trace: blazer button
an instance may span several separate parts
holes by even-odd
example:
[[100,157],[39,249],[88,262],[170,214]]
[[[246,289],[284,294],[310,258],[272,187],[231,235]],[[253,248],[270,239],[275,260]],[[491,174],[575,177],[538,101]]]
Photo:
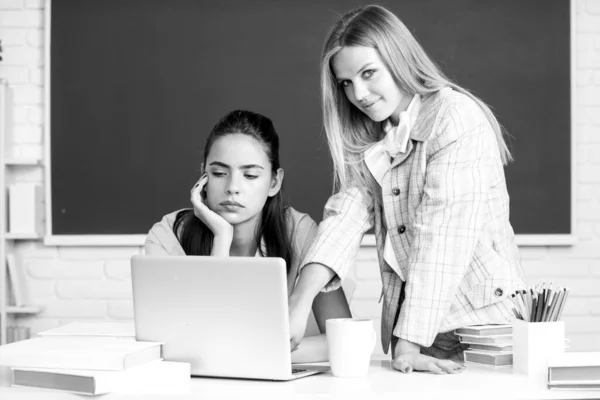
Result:
[[503,290],[500,288],[496,288],[494,292],[494,295],[497,297],[501,297],[503,294]]
[[400,189],[396,188],[394,188],[392,189],[392,193],[394,196],[398,196],[400,193]]
[[399,229],[398,227],[398,231],[401,235],[402,234],[406,231],[406,229],[405,225],[400,225]]

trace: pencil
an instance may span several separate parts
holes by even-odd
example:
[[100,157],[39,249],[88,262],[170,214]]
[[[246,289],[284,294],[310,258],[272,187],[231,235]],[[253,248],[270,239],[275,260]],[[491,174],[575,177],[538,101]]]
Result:
[[531,298],[528,290],[524,289],[523,291],[522,289],[522,295],[525,300],[525,304],[528,312],[528,316],[529,318],[531,307]]
[[533,322],[535,322],[536,309],[537,305],[537,293],[534,293],[533,296],[533,305],[531,311],[530,321]]
[[558,293],[558,297],[556,301],[556,303],[553,310],[551,314],[551,321],[557,321],[557,317],[559,309],[564,297],[564,288],[561,288]]
[[560,295],[561,289],[560,285],[554,293],[554,297],[551,302],[549,311],[547,317],[547,321],[552,322],[553,318]]
[[549,297],[548,303],[546,308],[544,312],[543,321],[545,322],[549,322],[550,312],[552,308],[552,307],[555,302],[557,293],[555,292],[557,291],[552,291]]
[[569,289],[565,288],[564,291],[564,295],[561,302],[560,307],[557,314],[556,320],[560,320],[564,307],[565,304],[569,293]]
[[545,283],[544,283],[538,297],[538,301],[537,310],[535,318],[536,323],[537,322],[541,322],[542,311],[545,303]]
[[516,298],[520,309],[520,313],[522,314],[524,318],[522,319],[529,321],[529,317],[527,313],[527,311],[528,311],[526,307],[520,291],[517,291],[519,292],[515,294],[515,298]]
[[513,308],[513,312],[518,319],[522,319],[523,318],[519,318],[521,313],[520,312],[520,308],[516,299],[516,297],[514,293],[512,295],[511,293],[510,299],[512,303]]
[[514,306],[513,306],[512,310],[516,318],[519,319],[523,320],[523,318],[519,313]]
[[532,316],[533,302],[533,289],[530,287],[527,293],[527,295],[529,303],[529,307],[530,319],[528,320],[532,321],[531,314]]
[[552,289],[552,283],[550,283],[550,286],[547,291],[547,298],[546,296],[544,307],[543,306],[541,321],[544,322],[548,319],[547,318],[548,314],[552,299],[553,299],[554,293]]

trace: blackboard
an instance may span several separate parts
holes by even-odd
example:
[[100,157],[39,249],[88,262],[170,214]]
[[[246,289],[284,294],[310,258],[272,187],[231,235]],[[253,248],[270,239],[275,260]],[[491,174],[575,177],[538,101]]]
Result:
[[[320,52],[324,38],[340,14],[365,2],[324,0],[273,1],[190,0],[53,0],[51,6],[50,90],[51,186],[52,235],[144,234],[163,214],[189,205],[189,189],[198,178],[204,141],[212,125],[225,113],[236,108],[249,109],[271,117],[281,138],[281,161],[286,173],[284,192],[288,202],[320,222],[323,207],[332,189],[332,166],[322,128],[318,80]],[[488,102],[511,137],[510,146],[516,161],[505,168],[511,202],[511,221],[517,234],[571,234],[570,5],[569,0],[396,0],[380,1],[402,19],[432,57],[450,77]]]

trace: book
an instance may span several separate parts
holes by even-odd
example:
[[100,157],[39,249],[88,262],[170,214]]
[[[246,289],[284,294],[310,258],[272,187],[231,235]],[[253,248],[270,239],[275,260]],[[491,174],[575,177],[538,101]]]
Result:
[[513,350],[513,346],[509,343],[505,343],[505,344],[500,343],[498,344],[470,344],[469,343],[468,348],[474,350],[496,351],[511,351]]
[[596,380],[594,381],[590,381],[566,382],[557,384],[555,383],[548,383],[548,389],[571,390],[593,390],[600,389],[600,383]]
[[550,358],[548,364],[548,384],[557,387],[561,386],[566,387],[571,387],[578,384],[590,386],[591,385],[600,386],[600,352],[568,352]]
[[119,322],[105,321],[89,322],[75,321],[59,327],[40,332],[38,335],[46,337],[55,336],[93,336],[104,337],[127,338],[135,340],[135,326],[133,322]]
[[157,342],[142,342],[99,337],[39,337],[0,346],[0,365],[14,367],[22,367],[74,369],[121,370],[161,358],[161,344]]
[[511,333],[510,335],[493,335],[487,336],[465,335],[457,335],[461,343],[474,344],[504,345],[508,344],[512,345],[513,337]]
[[13,380],[13,385],[66,391],[80,394],[93,395],[105,394],[112,392],[132,392],[151,391],[159,388],[180,387],[190,383],[190,363],[156,360],[151,362],[120,371],[82,370],[26,368],[12,368]]
[[513,361],[513,356],[512,352],[491,352],[480,350],[464,350],[464,358],[465,362],[469,362],[473,363],[489,365],[494,366],[505,366],[512,365]]
[[7,328],[7,343],[11,343],[23,340],[30,339],[30,328],[28,327],[12,325],[8,325]]
[[468,326],[456,329],[454,334],[461,335],[485,336],[500,335],[508,335],[512,334],[512,325],[476,325],[472,326]]
[[27,303],[27,296],[25,288],[24,277],[21,270],[18,268],[16,260],[14,254],[6,254],[6,262],[9,281],[10,285],[9,287],[11,295],[10,297],[12,301],[8,303],[18,306],[25,306]]

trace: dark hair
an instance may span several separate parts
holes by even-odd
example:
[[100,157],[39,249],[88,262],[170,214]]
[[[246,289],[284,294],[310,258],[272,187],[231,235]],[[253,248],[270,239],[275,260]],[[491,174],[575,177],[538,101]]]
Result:
[[[270,163],[274,175],[280,167],[279,156],[279,138],[270,119],[257,113],[243,110],[236,110],[228,113],[213,127],[207,139],[204,150],[204,161],[205,163],[214,142],[218,139],[227,135],[241,133],[252,137],[262,144]],[[286,208],[283,203],[283,198],[281,190],[274,196],[268,197],[262,211],[261,218],[255,233],[255,240],[261,256],[274,257],[280,257],[284,259],[289,270],[293,257],[293,253],[285,217]],[[183,210],[178,213],[173,227],[173,231],[187,255],[210,255],[214,236],[211,230],[199,219],[195,216],[193,210]],[[264,239],[267,254],[263,254],[263,250],[260,245],[260,238]]]

